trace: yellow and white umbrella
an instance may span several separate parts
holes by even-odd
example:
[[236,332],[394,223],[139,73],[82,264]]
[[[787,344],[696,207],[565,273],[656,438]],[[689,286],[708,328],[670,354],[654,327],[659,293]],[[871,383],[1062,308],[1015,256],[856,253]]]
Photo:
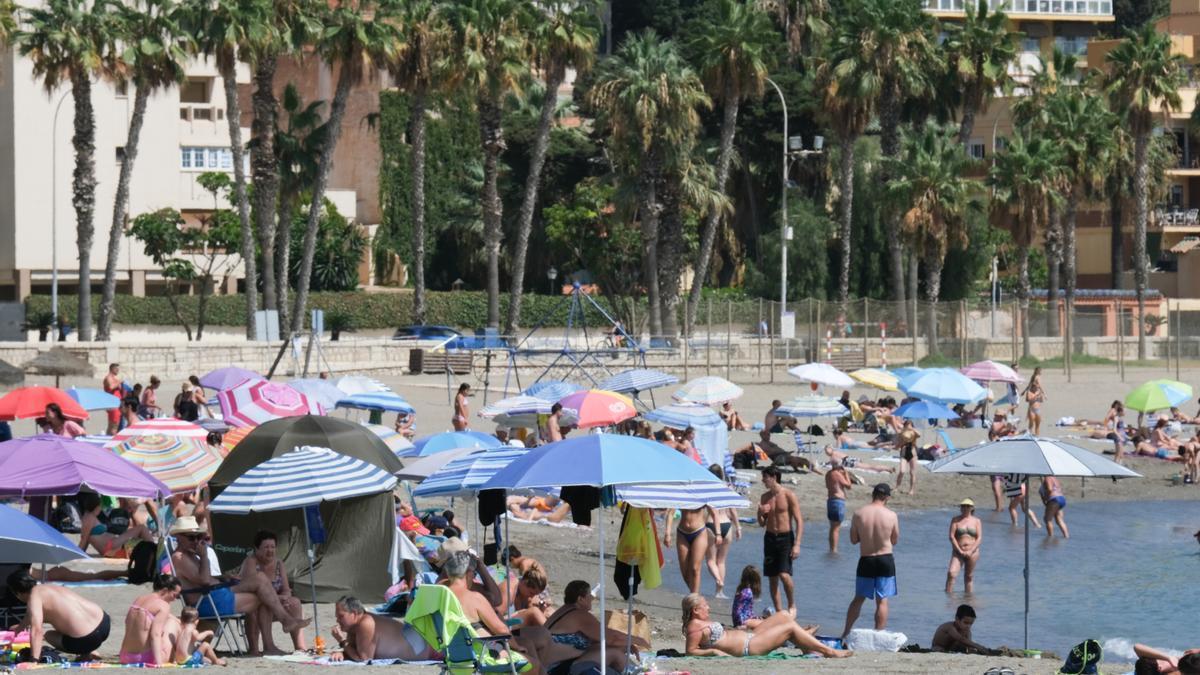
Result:
[[875,368],[864,368],[853,371],[849,373],[850,377],[862,384],[886,391],[896,392],[900,391],[898,386],[899,378],[894,374],[886,370]]

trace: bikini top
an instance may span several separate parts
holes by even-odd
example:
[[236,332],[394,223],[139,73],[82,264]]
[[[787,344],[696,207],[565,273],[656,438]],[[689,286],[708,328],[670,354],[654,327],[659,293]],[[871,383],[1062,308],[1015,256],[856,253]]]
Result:
[[970,527],[960,526],[955,530],[956,537],[966,535],[968,535],[976,539],[978,535],[977,529]]
[[710,632],[707,641],[703,637],[703,633],[701,633],[701,647],[706,649],[715,648],[716,644],[724,637],[725,629],[723,625],[719,622],[711,622],[709,625]]

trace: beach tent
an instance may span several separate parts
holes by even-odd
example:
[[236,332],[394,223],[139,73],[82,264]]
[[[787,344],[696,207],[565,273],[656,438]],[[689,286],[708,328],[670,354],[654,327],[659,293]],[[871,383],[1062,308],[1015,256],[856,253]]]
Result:
[[[318,601],[333,602],[346,593],[366,597],[381,596],[393,582],[396,529],[392,495],[386,493],[322,503],[320,509],[326,543],[318,547],[316,559]],[[371,463],[393,474],[403,469],[401,462],[380,438],[357,422],[331,417],[305,415],[272,420],[255,428],[228,455],[209,482],[214,498],[238,477],[265,461],[304,446],[326,447],[344,455]],[[243,515],[213,514],[213,524],[218,536],[214,544],[222,569],[236,569],[250,551],[255,533],[263,528],[278,533],[279,557],[296,580],[297,596],[311,593],[303,579],[309,569],[305,547],[303,514],[297,510]],[[337,573],[320,573],[324,567]]]

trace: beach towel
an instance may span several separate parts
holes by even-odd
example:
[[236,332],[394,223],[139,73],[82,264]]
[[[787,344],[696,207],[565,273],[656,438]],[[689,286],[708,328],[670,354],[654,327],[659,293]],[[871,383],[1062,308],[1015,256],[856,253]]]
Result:
[[619,561],[638,566],[641,584],[650,589],[659,587],[662,582],[661,568],[664,564],[664,559],[651,510],[644,508],[629,508],[626,513],[617,543],[616,556]]
[[407,665],[440,665],[439,661],[426,660],[410,661],[405,661],[401,659],[375,659],[363,662],[345,660],[341,661],[331,661],[328,656],[316,657],[306,654],[292,654],[277,656],[265,656],[264,658],[282,662],[316,666],[390,666],[402,664]]
[[128,668],[197,668],[206,667],[202,664],[126,664],[99,662],[65,662],[46,664],[28,662],[16,664],[12,667],[18,670],[51,669],[105,669]]

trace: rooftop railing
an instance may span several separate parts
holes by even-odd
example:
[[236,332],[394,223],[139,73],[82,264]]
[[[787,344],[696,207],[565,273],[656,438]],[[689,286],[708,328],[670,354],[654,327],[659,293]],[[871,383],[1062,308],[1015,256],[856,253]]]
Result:
[[[1003,10],[1008,13],[1054,15],[1072,15],[1098,17],[1113,17],[1112,0],[987,0],[990,8]],[[975,4],[975,0],[926,0],[925,5],[927,10],[938,11],[964,11],[967,7]]]

